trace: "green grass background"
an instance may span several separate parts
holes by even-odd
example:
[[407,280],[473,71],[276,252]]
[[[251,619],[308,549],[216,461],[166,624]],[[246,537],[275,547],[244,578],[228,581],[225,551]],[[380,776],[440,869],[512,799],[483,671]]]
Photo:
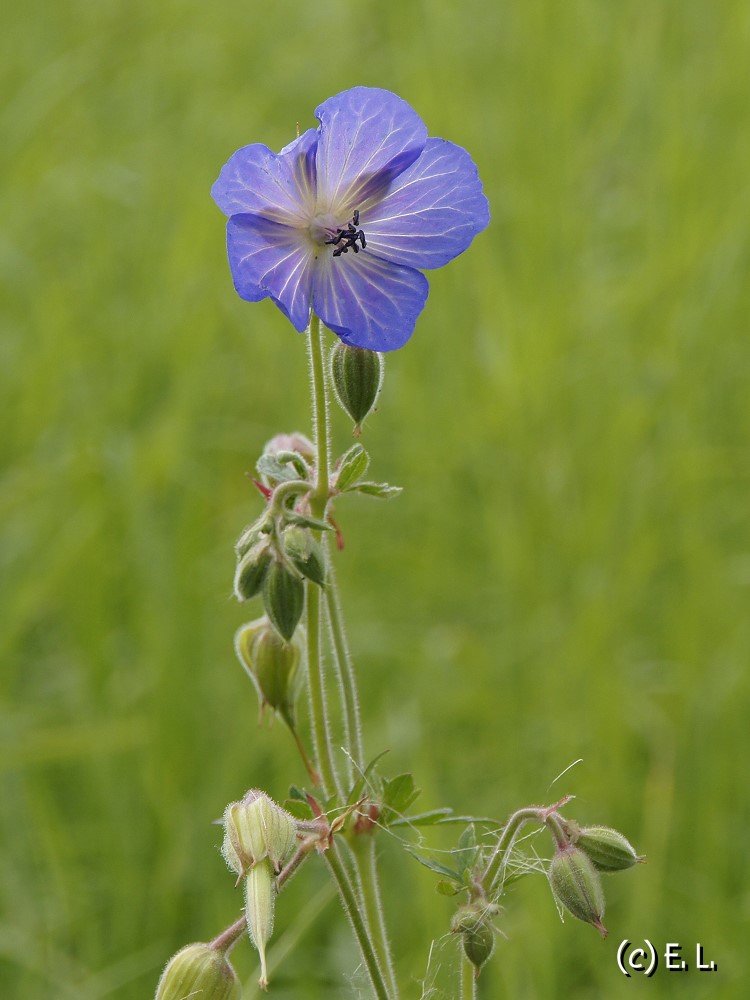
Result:
[[[483,999],[747,995],[748,877],[749,412],[750,8],[743,0],[449,0],[291,2],[30,0],[5,11],[0,50],[1,271],[2,275],[1,410],[0,994],[10,1000],[150,998],[164,960],[184,942],[209,938],[234,918],[241,903],[216,849],[221,833],[211,822],[250,785],[282,798],[300,770],[283,729],[257,730],[255,696],[233,657],[232,632],[249,614],[229,599],[235,537],[260,506],[244,475],[272,433],[309,426],[304,344],[270,303],[245,305],[233,293],[224,252],[223,219],[208,194],[220,166],[237,146],[258,140],[280,149],[326,97],[357,83],[392,88],[418,109],[432,133],[465,145],[476,159],[493,212],[492,225],[462,258],[431,276],[431,296],[411,344],[389,358],[382,404],[365,431],[376,477],[405,486],[404,496],[387,506],[360,498],[337,509],[348,545],[336,562],[362,685],[368,750],[390,749],[385,771],[414,770],[424,805],[502,818],[516,807],[576,793],[569,815],[620,827],[648,857],[648,865],[607,882],[609,941],[570,918],[561,924],[542,876],[517,883],[497,924],[507,934],[481,981]],[[419,997],[423,977],[450,998],[450,901],[435,894],[433,877],[385,840],[386,897],[406,996]],[[278,1000],[367,995],[347,926],[332,903],[305,930],[271,986]],[[615,945],[624,938],[703,945],[719,969],[626,981],[615,971]],[[278,941],[326,883],[313,863],[278,902]],[[256,957],[246,943],[235,950],[237,969],[252,984]],[[339,449],[351,441],[343,414],[334,415]]]

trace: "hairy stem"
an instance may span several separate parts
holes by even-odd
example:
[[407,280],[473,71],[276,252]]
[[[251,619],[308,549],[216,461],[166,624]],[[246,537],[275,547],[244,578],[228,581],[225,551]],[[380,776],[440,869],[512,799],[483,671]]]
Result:
[[362,888],[362,897],[375,948],[380,960],[386,971],[389,983],[394,996],[398,997],[398,988],[389,940],[387,933],[381,899],[377,866],[376,846],[373,833],[365,833],[355,837],[353,845],[356,865]]
[[356,677],[343,623],[337,586],[331,560],[328,559],[328,581],[325,596],[331,639],[342,692],[344,719],[347,740],[346,747],[353,765],[361,773],[364,769],[364,755]]
[[[394,981],[380,905],[374,853],[368,875],[365,879],[356,858],[351,879],[334,842],[324,856],[336,883],[346,912],[350,920],[377,997],[381,1000],[396,996],[395,983],[393,993],[389,993],[383,971],[385,963],[390,981]],[[327,713],[321,644],[321,588],[307,584],[308,680],[315,751],[324,791],[329,795],[336,792],[343,798],[341,785],[333,757],[330,726]],[[322,327],[319,318],[312,314],[308,342],[312,397],[313,423],[316,452],[316,475],[314,488],[309,495],[310,511],[315,518],[325,520],[330,494],[330,468],[329,429],[326,374],[323,357]],[[333,577],[328,559],[329,581],[324,589],[331,638],[340,685],[346,748],[351,758],[361,769],[363,760],[355,677],[342,623]],[[368,918],[370,911],[379,918],[373,923],[377,945],[371,936],[372,931]]]
[[475,1000],[478,996],[478,983],[475,966],[466,958],[462,955],[461,964],[461,1000]]
[[512,814],[503,829],[497,844],[492,854],[482,882],[488,895],[492,894],[496,886],[502,887],[511,848],[522,827],[528,822],[532,821],[543,822],[543,809],[539,807],[528,807],[519,810]]
[[[307,583],[307,603],[308,684],[315,753],[324,793],[328,796],[341,791],[333,757],[331,735],[326,703],[321,642],[321,614],[320,587]],[[315,487],[309,496],[311,512],[318,519],[324,520],[329,496],[329,437],[326,383],[322,352],[322,333],[320,320],[313,313],[308,334],[308,353],[311,381],[313,425],[317,458]]]
[[521,829],[526,823],[534,821],[540,824],[546,823],[556,829],[560,827],[555,812],[570,801],[574,797],[567,795],[549,807],[533,806],[520,809],[511,815],[503,829],[497,844],[490,858],[487,868],[481,881],[484,890],[488,896],[492,896],[496,890],[502,888],[511,849]]
[[349,919],[357,941],[376,996],[380,1000],[390,1000],[392,995],[388,989],[374,945],[366,919],[361,911],[357,895],[338,851],[338,847],[334,841],[324,857],[338,889],[344,909]]

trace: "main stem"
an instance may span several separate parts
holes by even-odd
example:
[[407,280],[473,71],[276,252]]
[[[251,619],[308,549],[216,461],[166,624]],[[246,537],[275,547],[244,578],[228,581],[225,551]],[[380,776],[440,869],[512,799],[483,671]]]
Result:
[[[330,730],[327,713],[321,649],[321,602],[320,587],[307,584],[307,617],[308,683],[315,753],[324,792],[328,797],[337,792],[341,792],[333,758]],[[325,517],[329,494],[329,444],[326,384],[322,353],[322,334],[320,320],[313,313],[308,336],[308,348],[312,395],[313,425],[317,457],[315,487],[308,497],[312,515],[322,521]]]
[[[356,858],[352,869],[353,883],[344,865],[334,839],[324,856],[337,887],[357,940],[378,1000],[388,1000],[397,993],[380,906],[374,854],[371,868],[366,879]],[[315,752],[324,791],[328,796],[336,792],[343,798],[341,785],[334,762],[326,702],[321,645],[321,593],[319,587],[307,584],[308,680]],[[308,337],[308,353],[311,379],[313,422],[316,451],[315,487],[309,495],[310,513],[317,519],[325,520],[330,493],[330,455],[326,376],[323,358],[322,330],[319,318],[312,314]],[[333,590],[334,584],[332,576],[325,589],[332,644],[341,682],[342,704],[349,754],[361,768],[363,759],[355,678],[341,620],[337,597]],[[368,919],[370,911],[378,917],[372,929]],[[392,985],[392,994],[386,984],[384,965]]]

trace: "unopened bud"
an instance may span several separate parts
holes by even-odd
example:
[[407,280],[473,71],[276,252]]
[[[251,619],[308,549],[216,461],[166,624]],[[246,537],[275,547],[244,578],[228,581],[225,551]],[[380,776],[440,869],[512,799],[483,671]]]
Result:
[[240,982],[225,954],[204,943],[197,943],[186,946],[173,956],[165,968],[158,985],[155,1000],[183,1000],[187,997],[199,997],[203,1000],[239,1000],[242,991]]
[[271,563],[271,551],[268,541],[264,539],[254,544],[244,553],[237,566],[234,581],[234,593],[239,601],[247,601],[258,593],[263,585]]
[[256,521],[243,530],[234,547],[236,555],[239,561],[261,538],[261,530]]
[[294,818],[279,806],[262,791],[251,789],[241,801],[228,804],[224,816],[224,837],[222,853],[229,867],[241,878],[258,863],[267,858],[275,871],[279,871],[293,850],[296,840],[296,826]]
[[290,642],[302,614],[304,603],[304,585],[301,579],[280,562],[274,560],[267,573],[263,587],[263,601],[265,610],[275,628],[284,639]]
[[339,341],[332,350],[330,358],[332,381],[336,397],[343,410],[351,417],[355,425],[355,433],[359,433],[363,422],[374,406],[383,381],[384,361],[381,354],[363,348],[351,347]]
[[575,846],[568,845],[558,849],[550,864],[549,873],[550,885],[557,900],[575,917],[596,927],[603,937],[607,937],[607,931],[602,923],[605,907],[605,900],[600,878],[592,862],[584,852]]
[[451,930],[455,933],[460,933],[462,937],[462,944],[465,956],[474,965],[478,976],[482,966],[491,958],[495,945],[495,933],[491,921],[491,917],[498,912],[497,906],[485,903],[469,903],[458,910],[454,915],[451,925]]
[[315,447],[308,437],[298,431],[290,434],[277,434],[264,445],[263,453],[274,455],[285,452],[296,452],[307,462],[313,462],[316,454]]
[[643,856],[639,856],[626,838],[616,830],[601,826],[581,827],[573,843],[586,854],[599,871],[610,872],[625,870],[644,860]]
[[262,711],[267,705],[279,713],[293,727],[295,705],[303,673],[300,668],[304,643],[301,630],[297,631],[290,643],[284,640],[272,626],[267,618],[263,617],[240,628],[235,635],[235,647],[238,657],[253,681],[259,696]]
[[323,551],[319,543],[314,539],[309,530],[293,525],[283,530],[282,541],[285,553],[298,571],[304,576],[320,586],[325,583],[325,561]]
[[266,859],[258,864],[248,873],[245,883],[245,911],[249,935],[259,954],[261,965],[261,976],[259,982],[261,989],[266,990],[268,983],[268,974],[266,960],[266,945],[271,936],[273,930],[276,886],[274,873],[270,862]]

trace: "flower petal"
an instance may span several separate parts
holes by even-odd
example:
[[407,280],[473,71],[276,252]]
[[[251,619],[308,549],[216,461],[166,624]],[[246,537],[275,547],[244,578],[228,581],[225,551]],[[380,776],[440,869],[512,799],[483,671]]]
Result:
[[354,210],[370,196],[379,191],[417,159],[427,142],[427,128],[414,110],[403,100],[391,92],[377,88],[355,87],[330,98],[317,108],[315,114],[321,123],[317,154],[318,197],[320,211]]
[[227,225],[227,247],[230,267],[235,287],[240,297],[248,301],[257,301],[270,296],[299,332],[303,332],[308,325],[314,261],[314,254],[311,246],[300,231],[260,216],[245,214],[231,216]]
[[314,209],[316,184],[315,173],[315,158],[319,131],[310,129],[276,154],[263,144],[254,144],[241,148],[230,157],[212,188],[212,197],[227,216],[242,213],[260,214],[281,223],[292,224],[304,224]]
[[323,322],[347,344],[378,351],[389,351],[401,347],[411,336],[418,316],[424,306],[428,292],[428,281],[419,271],[387,262],[364,251],[335,258],[326,253],[317,259],[313,287],[313,309]]
[[430,138],[420,157],[394,181],[382,201],[373,207],[362,211],[360,222],[366,235],[368,249],[377,255],[395,263],[422,269],[439,268],[467,249],[472,240],[489,223],[489,208],[474,162],[464,149],[443,139]]

